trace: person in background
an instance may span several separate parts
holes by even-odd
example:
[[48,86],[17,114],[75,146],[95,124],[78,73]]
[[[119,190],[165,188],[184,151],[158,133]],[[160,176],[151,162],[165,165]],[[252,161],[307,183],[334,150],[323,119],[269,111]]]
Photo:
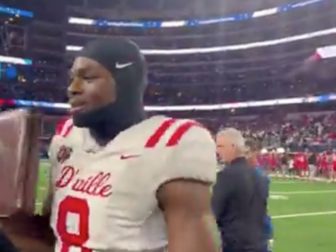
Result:
[[332,151],[330,150],[327,155],[327,170],[326,175],[327,173],[327,179],[330,181],[328,182],[332,182],[333,174],[334,157],[332,156],[334,156]]
[[294,158],[293,154],[290,154],[289,156],[288,169],[289,177],[292,178],[295,176],[294,162]]
[[305,153],[303,152],[298,152],[295,156],[294,162],[294,166],[296,171],[296,175],[301,179],[305,176],[308,170],[308,161]]
[[332,173],[331,178],[332,182],[336,182],[336,149],[333,149],[333,162]]
[[264,179],[255,172],[247,162],[245,141],[241,132],[233,128],[228,128],[219,132],[216,137],[217,151],[220,159],[226,164],[225,168],[217,174],[217,181],[213,189],[212,206],[216,221],[220,231],[223,245],[222,248],[224,252],[264,252],[265,247],[264,228],[264,219],[266,214],[265,193],[265,186]]
[[315,179],[316,175],[317,167],[317,156],[315,152],[313,152],[309,155],[308,159],[309,169],[309,180],[311,180],[311,181]]
[[302,165],[301,164],[301,154],[298,152],[294,154],[294,171],[296,177],[297,175],[297,178],[300,174],[300,170]]
[[270,168],[269,172],[276,172],[278,168],[277,160],[277,156],[276,149],[272,149],[269,155],[270,155],[269,158],[270,158],[269,162]]
[[[264,183],[264,192],[263,192],[266,208],[267,210],[269,193],[270,179],[264,171],[264,169],[263,169],[258,161],[258,155],[260,154],[261,146],[258,142],[252,139],[248,139],[246,142],[246,146],[247,148],[246,153],[246,157],[248,162],[252,168],[254,168],[258,176],[259,176],[263,179]],[[272,251],[273,243],[274,243],[273,236],[274,238],[273,226],[272,221],[270,216],[266,213],[264,220],[264,239],[265,243],[264,250],[266,252],[270,252]],[[285,154],[281,157],[283,158],[286,154]]]
[[319,159],[319,173],[322,178],[327,178],[328,165],[327,158],[327,153],[326,151],[321,153],[320,152]]
[[309,164],[308,160],[310,153],[309,155],[309,150],[307,149],[306,148],[303,154],[303,168],[302,166],[303,170],[302,173],[304,178],[308,178],[309,176]]
[[282,154],[281,158],[280,162],[281,160],[281,173],[283,177],[284,177],[288,175],[289,163],[289,158],[287,153],[286,152]]

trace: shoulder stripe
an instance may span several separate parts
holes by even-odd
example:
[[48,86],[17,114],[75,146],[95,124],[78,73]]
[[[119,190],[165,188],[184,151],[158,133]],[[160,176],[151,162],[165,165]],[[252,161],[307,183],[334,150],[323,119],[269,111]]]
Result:
[[64,120],[59,123],[56,128],[56,135],[62,136],[63,137],[67,137],[70,132],[71,131],[73,127],[73,123],[71,119],[67,119],[69,120]]
[[151,148],[155,147],[158,142],[159,142],[161,138],[166,132],[176,121],[176,119],[168,119],[167,121],[166,119],[148,140],[145,146],[147,148]]
[[194,126],[199,126],[203,127],[200,124],[195,121],[187,121],[178,127],[176,131],[174,133],[169,140],[166,145],[168,147],[176,146],[188,130]]
[[60,135],[62,131],[63,127],[67,120],[68,119],[63,119],[59,120],[56,124],[55,135]]

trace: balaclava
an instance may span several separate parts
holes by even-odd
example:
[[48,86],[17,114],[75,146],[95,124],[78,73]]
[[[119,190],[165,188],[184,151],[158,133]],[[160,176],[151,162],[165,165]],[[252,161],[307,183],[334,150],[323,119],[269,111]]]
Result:
[[116,101],[107,105],[88,112],[81,113],[74,116],[74,124],[79,127],[85,127],[103,131],[108,127],[112,127],[116,134],[123,130],[140,121],[144,118],[143,97],[147,82],[146,67],[145,60],[136,44],[125,38],[112,38],[110,39],[100,39],[89,42],[78,56],[89,58],[96,61],[110,71],[116,83]]

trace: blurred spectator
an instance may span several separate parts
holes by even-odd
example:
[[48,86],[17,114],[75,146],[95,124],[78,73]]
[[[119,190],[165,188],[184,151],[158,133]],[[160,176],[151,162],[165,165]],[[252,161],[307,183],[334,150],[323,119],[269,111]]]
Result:
[[242,131],[246,137],[258,140],[264,148],[271,150],[281,147],[287,150],[288,149],[293,152],[298,151],[304,151],[308,148],[312,151],[319,152],[323,150],[329,150],[336,146],[336,129],[332,126],[336,124],[336,113],[330,112],[319,113],[311,114],[308,113],[304,114],[300,113],[296,114],[288,114],[281,117],[277,115],[273,116],[261,116],[247,116],[245,120],[243,116],[235,120],[234,117],[226,119],[224,123],[220,119],[216,120],[201,120],[206,125],[213,130],[216,130],[222,127],[233,127]]

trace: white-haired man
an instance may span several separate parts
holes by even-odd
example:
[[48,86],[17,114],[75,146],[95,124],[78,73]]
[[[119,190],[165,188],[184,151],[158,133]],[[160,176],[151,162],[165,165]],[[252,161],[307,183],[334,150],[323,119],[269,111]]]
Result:
[[216,137],[217,151],[220,158],[226,165],[225,169],[218,173],[217,182],[213,190],[212,206],[221,235],[223,246],[223,251],[228,252],[261,252],[265,250],[264,242],[263,225],[266,212],[266,208],[263,195],[264,185],[263,181],[250,166],[245,157],[246,151],[245,140],[240,131],[232,128],[227,128],[219,132]]

